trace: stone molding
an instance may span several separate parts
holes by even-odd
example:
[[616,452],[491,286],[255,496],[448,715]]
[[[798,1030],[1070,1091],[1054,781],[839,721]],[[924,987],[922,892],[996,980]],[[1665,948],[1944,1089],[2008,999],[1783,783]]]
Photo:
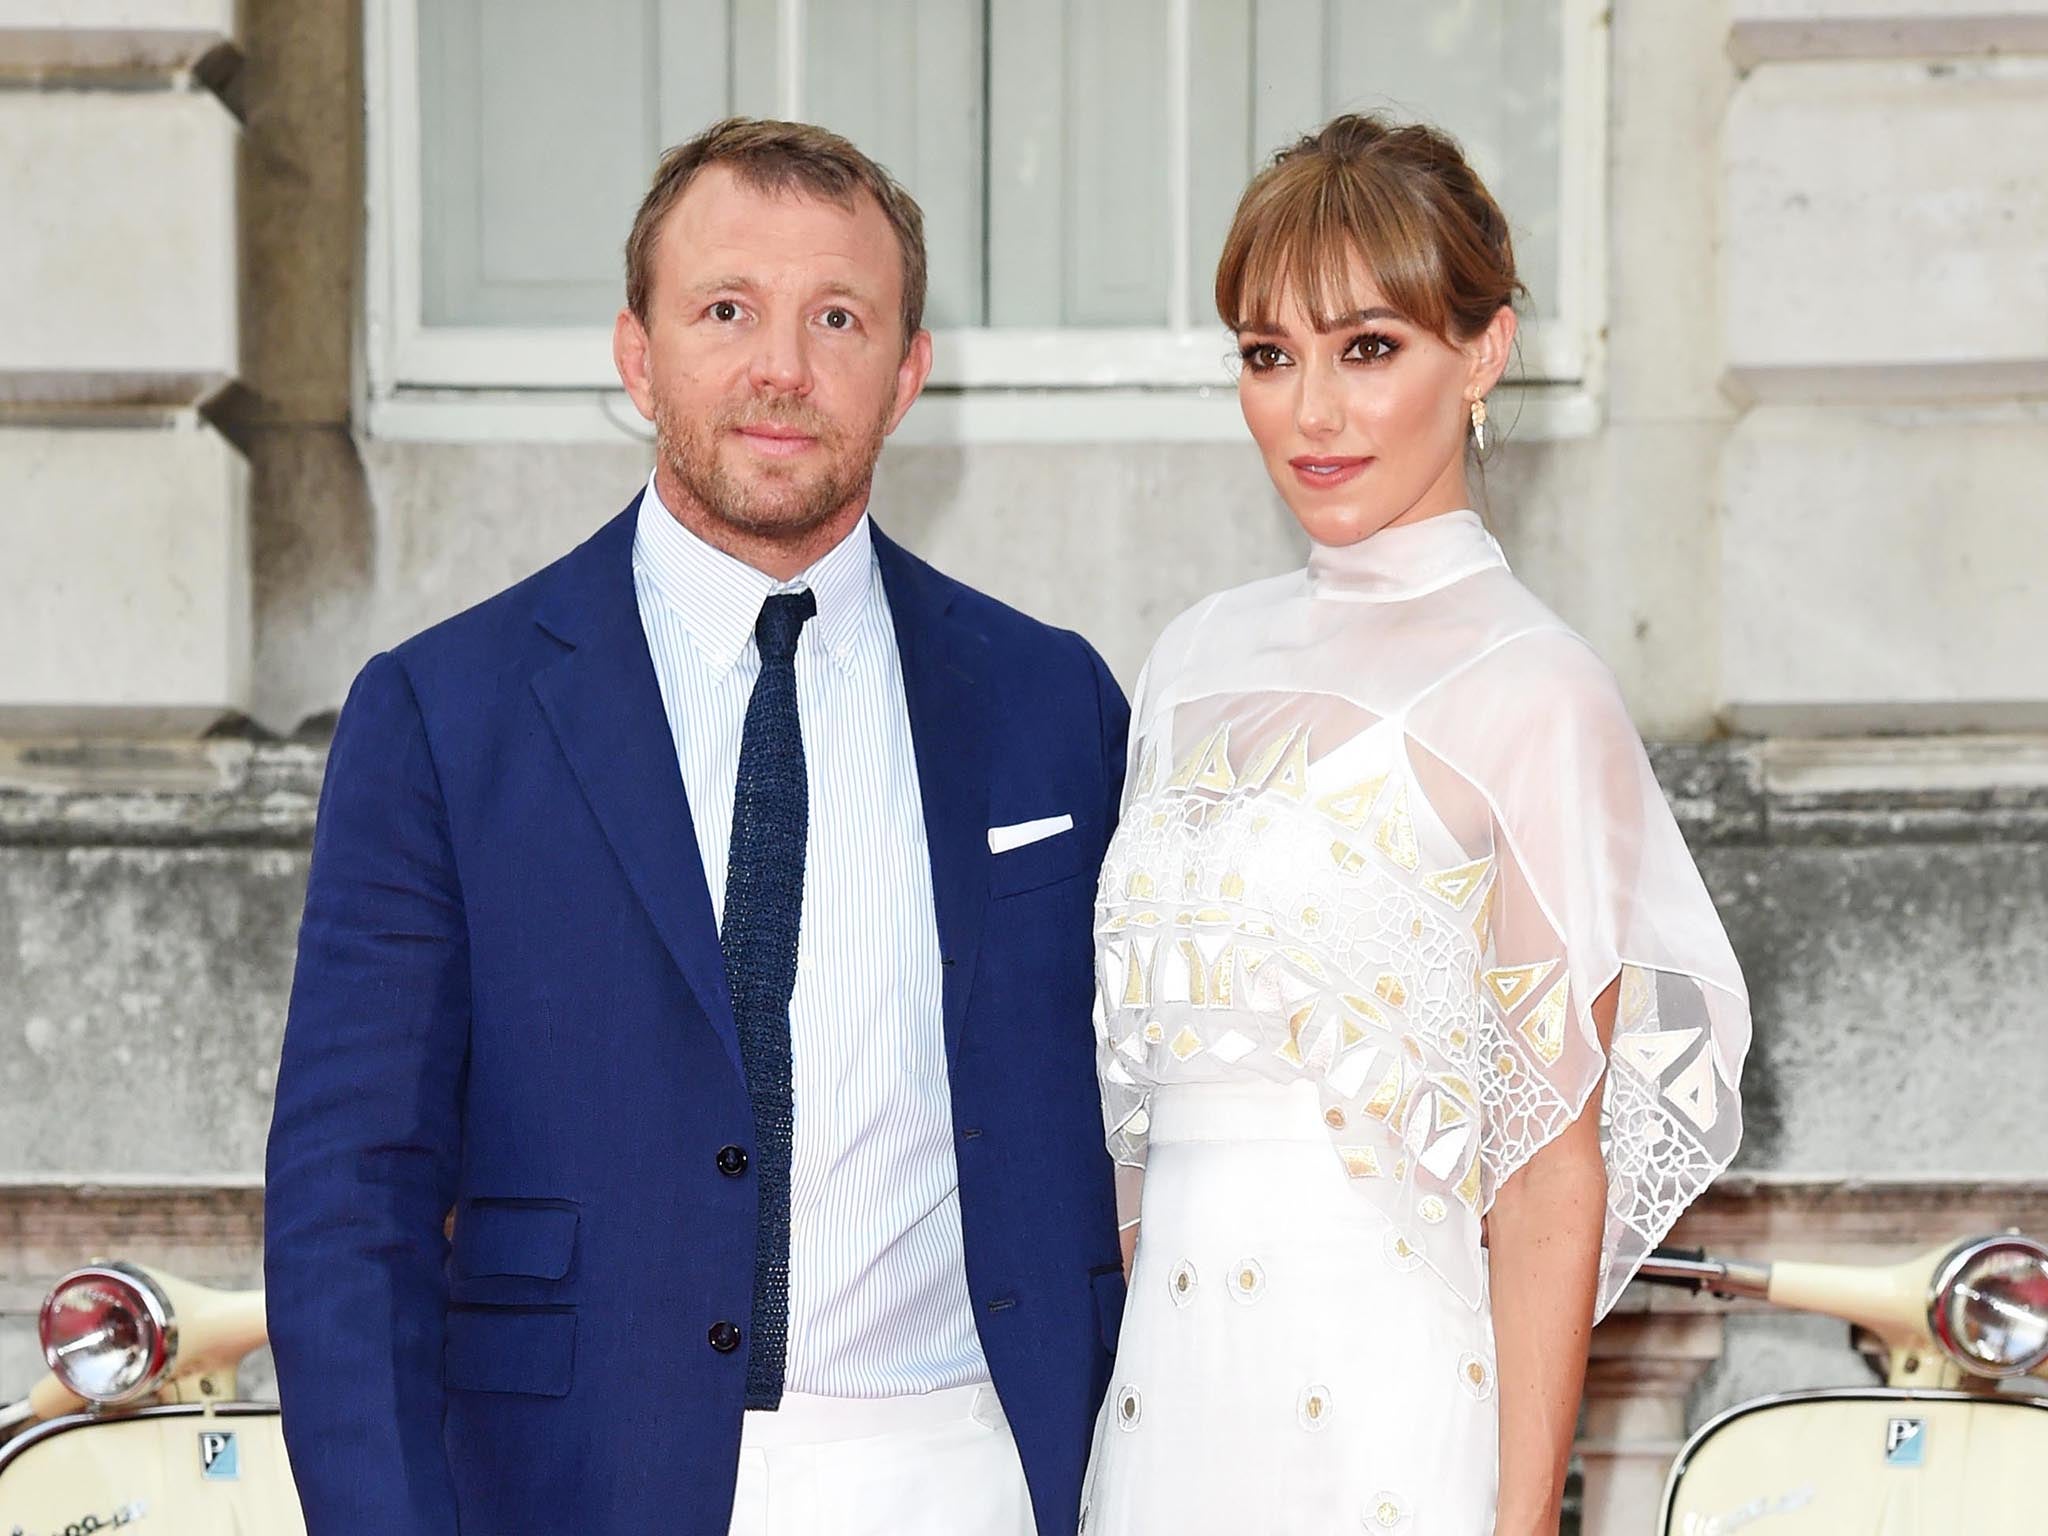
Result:
[[1737,68],[1747,69],[1763,63],[1829,59],[1940,58],[2007,53],[2048,52],[2048,3],[2038,0],[1942,5],[1936,0],[1732,0],[1728,52]]
[[0,79],[73,84],[119,83],[191,73],[217,78],[239,57],[236,0],[0,0]]
[[[1850,846],[1907,842],[2048,841],[2048,736],[1964,738],[1878,738],[1823,741],[1732,739],[1703,743],[1652,743],[1649,751],[1659,781],[1689,842],[1696,848],[1777,845]],[[321,740],[267,741],[225,738],[198,741],[0,740],[0,846],[307,847],[310,843],[326,759]]]

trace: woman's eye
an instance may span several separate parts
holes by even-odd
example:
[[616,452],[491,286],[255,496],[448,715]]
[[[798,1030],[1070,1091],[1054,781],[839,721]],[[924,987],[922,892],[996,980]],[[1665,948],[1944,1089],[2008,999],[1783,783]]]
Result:
[[1397,349],[1397,345],[1390,337],[1375,335],[1361,335],[1354,339],[1347,351],[1347,356],[1356,356],[1360,361],[1371,362],[1382,361],[1392,356]]
[[737,319],[740,313],[739,308],[733,301],[718,301],[711,305],[708,312],[711,318],[722,323],[729,323]]
[[1254,373],[1263,373],[1284,363],[1285,355],[1280,348],[1271,344],[1255,343],[1242,349],[1242,357]]

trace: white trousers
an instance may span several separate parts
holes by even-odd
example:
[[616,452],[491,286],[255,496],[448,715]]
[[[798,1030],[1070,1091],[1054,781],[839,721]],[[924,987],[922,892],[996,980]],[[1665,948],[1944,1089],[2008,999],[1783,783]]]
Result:
[[785,1394],[778,1411],[746,1413],[744,1420],[731,1536],[1037,1536],[1030,1500],[1017,1450],[993,1387],[980,1384],[918,1396],[865,1400]]

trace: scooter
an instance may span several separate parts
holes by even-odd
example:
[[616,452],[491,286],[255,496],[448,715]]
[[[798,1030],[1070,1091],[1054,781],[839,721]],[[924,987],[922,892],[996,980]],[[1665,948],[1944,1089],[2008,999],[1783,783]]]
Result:
[[132,1264],[96,1262],[60,1277],[40,1308],[39,1335],[49,1372],[21,1401],[0,1406],[0,1536],[85,1536],[139,1523],[147,1536],[225,1536],[227,1532],[304,1536],[305,1526],[288,1465],[277,1405],[238,1401],[238,1367],[266,1338],[263,1292],[215,1290]]
[[1723,1260],[1695,1251],[1657,1249],[1640,1273],[1647,1280],[1839,1318],[1853,1326],[1852,1339],[1884,1385],[1776,1394],[1738,1405],[1703,1425],[1682,1447],[1668,1478],[1659,1532],[1669,1536],[2039,1536],[2048,1526],[2040,1473],[2048,1460],[2048,1386],[2025,1391],[2048,1367],[2048,1246],[2012,1232],[1950,1243],[1891,1267]]

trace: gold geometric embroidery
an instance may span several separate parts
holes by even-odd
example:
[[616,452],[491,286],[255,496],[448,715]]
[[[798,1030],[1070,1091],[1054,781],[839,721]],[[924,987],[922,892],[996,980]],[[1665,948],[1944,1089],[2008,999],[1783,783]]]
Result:
[[1316,1003],[1310,1002],[1295,1012],[1288,1020],[1289,1039],[1275,1050],[1275,1055],[1297,1067],[1304,1065],[1304,1058],[1301,1051],[1300,1042],[1304,1026],[1310,1021],[1316,1010]]
[[1142,755],[1138,775],[1138,786],[1133,794],[1133,800],[1141,800],[1153,793],[1158,754],[1157,742],[1148,742]]
[[1205,907],[1192,913],[1192,922],[1199,925],[1228,924],[1234,920],[1228,911],[1215,907]]
[[1682,1058],[1690,1047],[1700,1039],[1703,1031],[1695,1028],[1639,1032],[1631,1035],[1617,1035],[1613,1043],[1614,1052],[1654,1082],[1658,1080],[1665,1071]]
[[1569,984],[1567,978],[1560,977],[1543,999],[1520,1026],[1519,1032],[1545,1065],[1554,1065],[1562,1055],[1565,1041],[1565,1013]]
[[1491,969],[1484,973],[1483,981],[1502,1010],[1510,1013],[1526,999],[1556,967],[1556,961],[1544,961],[1529,965]]
[[1291,741],[1291,748],[1278,769],[1263,786],[1264,792],[1279,795],[1295,801],[1302,801],[1307,793],[1309,769],[1308,754],[1309,732],[1303,728]]
[[1194,940],[1184,938],[1178,941],[1178,949],[1185,962],[1188,982],[1189,1002],[1192,1006],[1200,1007],[1206,1005],[1206,969],[1204,960]]
[[1432,1225],[1441,1223],[1448,1214],[1448,1209],[1444,1201],[1438,1196],[1433,1194],[1425,1196],[1418,1204],[1417,1212],[1423,1221]]
[[1476,1212],[1480,1201],[1482,1189],[1482,1159],[1475,1153],[1467,1172],[1456,1188],[1454,1193],[1461,1203]]
[[1282,956],[1306,975],[1319,982],[1327,982],[1328,978],[1320,962],[1312,955],[1298,948],[1288,947],[1281,951]]
[[1497,1055],[1494,1063],[1496,1072],[1501,1078],[1511,1078],[1515,1076],[1518,1070],[1518,1065],[1514,1057],[1506,1052],[1502,1052]]
[[1471,1117],[1468,1111],[1446,1095],[1438,1095],[1435,1105],[1435,1128],[1439,1133],[1469,1122]]
[[1403,1073],[1399,1061],[1395,1061],[1363,1107],[1364,1113],[1378,1120],[1387,1121],[1399,1102]]
[[1126,895],[1135,899],[1144,900],[1153,898],[1156,893],[1156,886],[1152,876],[1145,871],[1139,870],[1131,873],[1126,882]]
[[1156,1020],[1146,1022],[1141,1035],[1148,1043],[1157,1044],[1164,1041],[1164,1031],[1163,1024]]
[[1167,789],[1182,790],[1188,788],[1208,753],[1210,747],[1221,733],[1220,727],[1203,740],[1175,770],[1167,785]]
[[1347,1123],[1343,1110],[1339,1107],[1334,1106],[1325,1111],[1324,1118],[1326,1122],[1332,1129],[1340,1130],[1344,1129]]
[[1133,940],[1127,945],[1126,982],[1122,1004],[1127,1007],[1144,1006],[1150,1002],[1150,992],[1147,962],[1152,950],[1151,942]]
[[1407,994],[1404,986],[1398,977],[1391,973],[1383,973],[1378,977],[1375,987],[1376,994],[1390,1005],[1398,1008],[1405,1004]]
[[1376,1178],[1381,1176],[1381,1167],[1375,1150],[1365,1146],[1340,1146],[1338,1150],[1342,1158],[1348,1175],[1353,1178]]
[[1247,789],[1258,789],[1270,775],[1296,734],[1301,728],[1295,725],[1283,736],[1274,739],[1258,751],[1246,765],[1238,782]]
[[1333,862],[1346,874],[1357,874],[1365,868],[1365,857],[1341,840],[1336,840],[1330,846],[1330,852]]
[[1245,888],[1244,878],[1239,872],[1232,871],[1223,876],[1219,886],[1219,894],[1224,900],[1233,901],[1242,899]]
[[1413,872],[1419,864],[1419,851],[1412,821],[1408,810],[1406,785],[1397,785],[1393,801],[1375,833],[1375,844],[1386,857],[1404,869]]
[[1423,876],[1422,887],[1457,910],[1462,910],[1481,883],[1490,867],[1490,859],[1483,858],[1465,865]]
[[1236,950],[1234,943],[1225,943],[1218,957],[1211,978],[1210,994],[1212,1005],[1221,1008],[1231,1007],[1233,995],[1234,961]]
[[1497,882],[1488,888],[1473,922],[1472,930],[1483,952],[1491,943],[1491,928],[1490,919],[1499,886]]
[[1693,1062],[1665,1092],[1665,1099],[1683,1114],[1702,1132],[1712,1129],[1718,1119],[1718,1100],[1716,1092],[1712,1049],[1702,1049]]
[[1300,911],[1299,920],[1303,928],[1312,930],[1320,926],[1322,919],[1321,910],[1313,906],[1306,906]]
[[1220,793],[1229,791],[1236,782],[1227,757],[1229,725],[1226,721],[1216,732],[1193,780],[1193,788]]
[[1363,825],[1386,780],[1385,774],[1359,781],[1350,787],[1326,794],[1316,802],[1316,809],[1345,826],[1355,828]]
[[1173,1054],[1181,1061],[1185,1061],[1202,1050],[1204,1045],[1200,1037],[1191,1027],[1183,1026],[1173,1039],[1170,1048]]

